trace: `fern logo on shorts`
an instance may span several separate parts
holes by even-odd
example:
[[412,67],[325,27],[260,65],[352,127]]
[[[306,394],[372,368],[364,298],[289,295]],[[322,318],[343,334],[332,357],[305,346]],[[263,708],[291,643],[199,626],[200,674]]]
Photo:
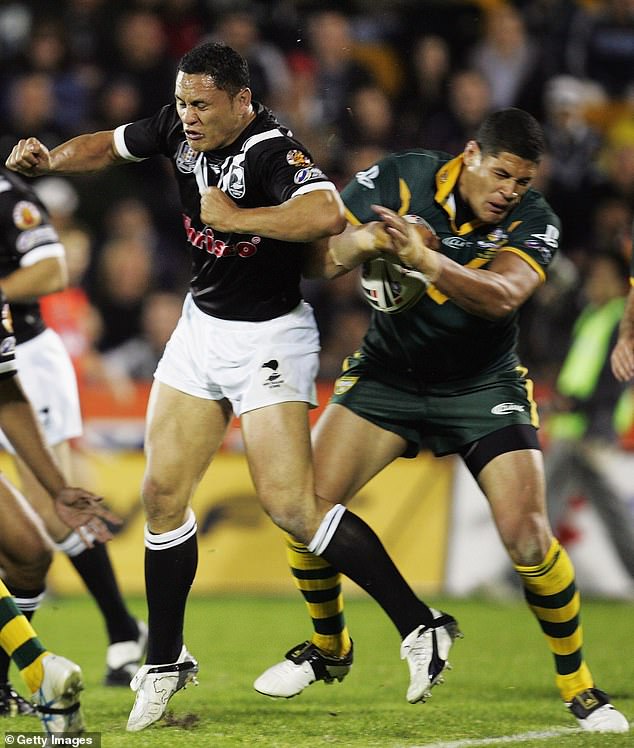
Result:
[[521,412],[525,411],[525,406],[520,404],[509,402],[504,402],[492,407],[490,412],[495,415],[506,415],[514,411]]
[[264,376],[262,385],[270,389],[276,389],[285,383],[283,376],[278,370],[279,366],[279,362],[275,358],[262,364],[262,372]]

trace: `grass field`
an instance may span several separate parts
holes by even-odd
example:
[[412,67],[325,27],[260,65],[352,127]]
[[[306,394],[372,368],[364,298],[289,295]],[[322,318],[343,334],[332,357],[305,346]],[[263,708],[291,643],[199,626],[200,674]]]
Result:
[[[251,687],[254,677],[310,632],[301,602],[294,598],[216,597],[190,600],[186,625],[186,644],[200,662],[200,685],[178,693],[170,703],[171,718],[138,734],[125,733],[125,724],[133,699],[130,690],[101,687],[104,668],[105,638],[101,621],[89,599],[47,600],[34,622],[46,646],[81,663],[87,686],[82,702],[89,731],[101,733],[102,747],[131,746],[165,748],[177,745],[224,747],[319,748],[326,746],[362,748],[462,748],[503,744],[531,747],[597,748],[634,745],[634,735],[582,735],[560,702],[554,688],[551,661],[538,628],[521,602],[499,603],[477,600],[433,601],[456,615],[466,636],[451,651],[454,668],[425,705],[409,705],[404,697],[408,681],[407,665],[399,660],[397,634],[378,607],[367,598],[349,600],[347,611],[357,655],[354,668],[344,683],[329,686],[319,683],[294,700],[271,700],[257,694]],[[634,721],[634,604],[585,601],[584,618],[586,653],[598,685],[606,690],[629,719]],[[33,731],[39,728],[35,718],[4,718],[4,731]],[[144,616],[144,601],[131,601],[137,615]],[[18,673],[13,674],[14,684],[22,691]]]

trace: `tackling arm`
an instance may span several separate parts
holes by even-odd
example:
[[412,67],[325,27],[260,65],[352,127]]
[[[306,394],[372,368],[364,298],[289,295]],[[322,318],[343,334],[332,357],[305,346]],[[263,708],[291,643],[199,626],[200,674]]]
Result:
[[539,273],[520,257],[511,252],[503,251],[489,264],[486,270],[466,267],[435,251],[425,244],[425,230],[408,222],[389,209],[378,206],[373,207],[384,223],[391,242],[385,250],[395,255],[406,265],[422,272],[438,290],[467,312],[491,320],[503,318],[517,309],[529,298],[542,281]]

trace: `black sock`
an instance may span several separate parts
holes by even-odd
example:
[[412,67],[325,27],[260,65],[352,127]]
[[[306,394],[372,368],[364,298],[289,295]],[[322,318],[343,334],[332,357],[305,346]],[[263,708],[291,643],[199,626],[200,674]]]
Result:
[[403,638],[420,625],[430,625],[433,621],[433,615],[428,606],[417,598],[396,567],[376,534],[361,518],[349,511],[345,511],[325,550],[320,554],[336,569],[347,576],[361,587],[377,601],[390,618]]
[[[45,589],[43,588],[36,590],[26,590],[20,589],[12,585],[6,584],[7,587],[16,601],[21,612],[30,622],[43,596]],[[4,649],[0,648],[0,684],[5,684],[9,682],[8,676],[11,659]],[[33,601],[33,606],[29,605],[30,601]],[[23,601],[21,606],[18,601]],[[26,604],[26,609],[23,605]]]
[[104,618],[110,644],[124,641],[135,640],[138,636],[138,626],[136,620],[128,611],[122,598],[105,544],[96,543],[92,548],[88,548],[76,555],[68,556],[89,591],[94,598]]
[[[197,537],[195,533],[189,535],[185,541],[170,547],[160,547],[160,535],[150,535],[146,532],[145,573],[149,634],[146,664],[162,664],[176,662],[183,646],[183,631],[186,602],[196,572],[198,556]],[[157,539],[156,545],[152,545],[152,539]]]

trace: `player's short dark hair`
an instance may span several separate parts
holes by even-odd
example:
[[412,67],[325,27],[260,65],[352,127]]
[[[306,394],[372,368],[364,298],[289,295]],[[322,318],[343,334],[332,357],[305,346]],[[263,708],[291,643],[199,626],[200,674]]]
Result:
[[496,155],[502,152],[510,153],[533,162],[538,163],[545,151],[545,142],[542,128],[536,119],[526,111],[516,108],[506,108],[492,113],[482,122],[476,135],[476,140],[480,146],[483,154]]
[[218,89],[223,90],[233,96],[250,85],[250,79],[248,65],[245,59],[237,52],[226,44],[213,42],[200,44],[183,55],[178,65],[178,70],[188,74],[206,74],[210,76]]

